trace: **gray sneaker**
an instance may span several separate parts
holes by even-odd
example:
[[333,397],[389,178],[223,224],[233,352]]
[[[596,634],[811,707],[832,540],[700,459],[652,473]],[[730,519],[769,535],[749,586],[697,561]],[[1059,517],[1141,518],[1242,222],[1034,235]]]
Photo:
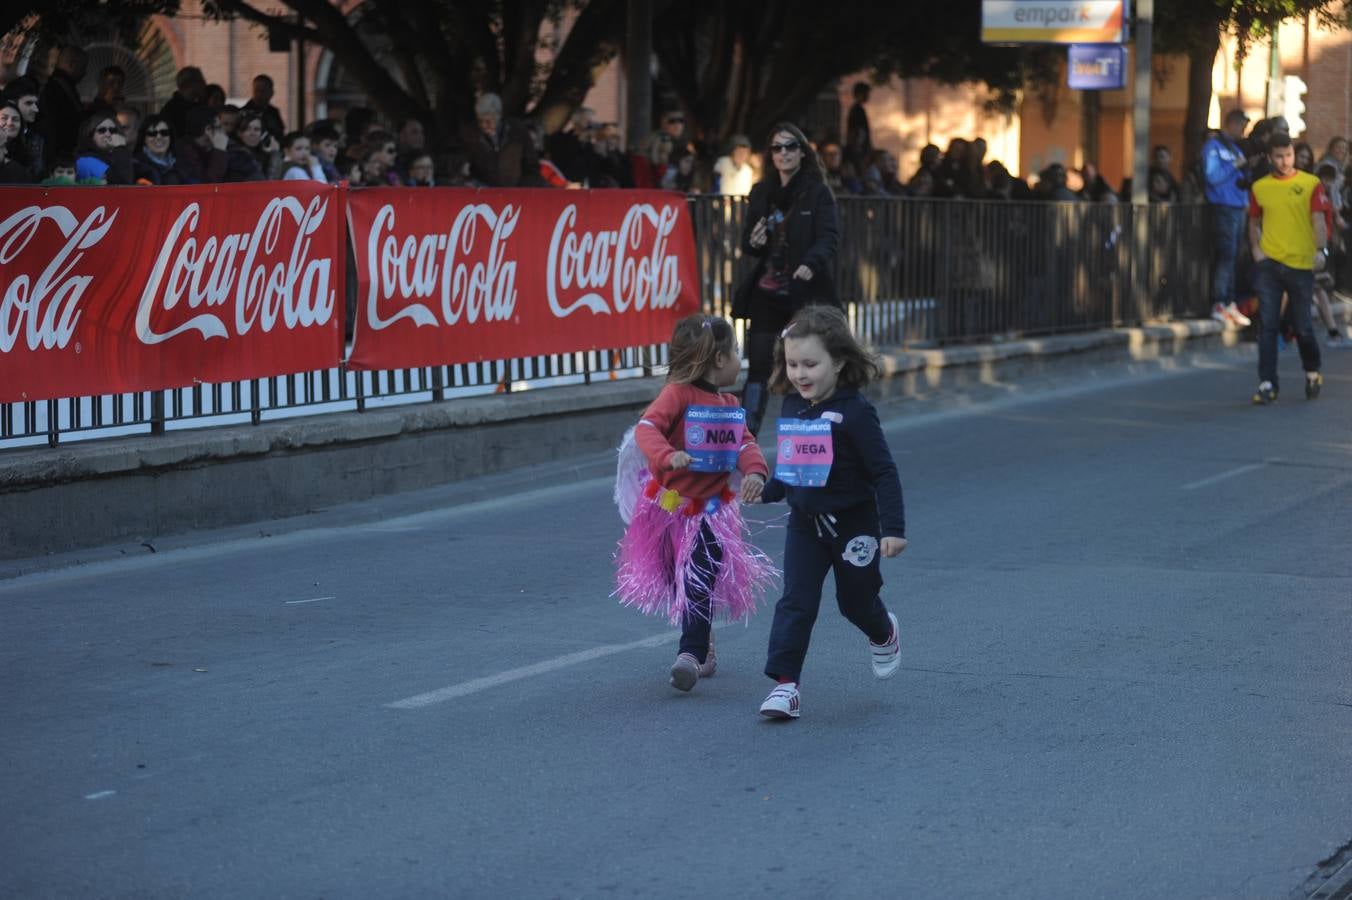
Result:
[[670,671],[672,686],[681,691],[687,692],[691,690],[700,677],[700,665],[695,657],[689,653],[679,653]]
[[715,674],[717,666],[714,636],[712,628],[709,637],[709,644],[705,662],[699,666],[699,678],[706,678]]

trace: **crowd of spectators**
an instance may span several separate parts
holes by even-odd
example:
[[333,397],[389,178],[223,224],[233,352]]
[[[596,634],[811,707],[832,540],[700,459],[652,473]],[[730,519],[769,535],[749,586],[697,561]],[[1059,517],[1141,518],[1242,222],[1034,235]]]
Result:
[[[159,111],[146,115],[123,99],[125,75],[116,65],[101,70],[93,97],[81,98],[77,86],[85,76],[89,58],[79,47],[65,47],[45,83],[28,76],[17,77],[0,90],[0,183],[179,184],[305,179],[362,186],[523,186],[655,188],[743,196],[761,176],[764,150],[744,134],[712,142],[677,109],[665,110],[644,145],[627,149],[617,123],[598,121],[594,111],[583,106],[558,133],[545,136],[536,122],[505,117],[501,98],[486,92],[476,99],[473,119],[432,147],[427,123],[411,118],[387,123],[375,110],[357,106],[340,121],[323,119],[290,131],[273,100],[274,84],[266,74],[254,77],[249,101],[237,106],[194,65],[178,71],[175,91]],[[854,85],[843,141],[828,134],[815,141],[825,180],[837,195],[1113,203],[1131,197],[1130,177],[1114,189],[1090,161],[1076,169],[1054,162],[1026,180],[1014,175],[999,160],[989,160],[984,139],[953,139],[944,151],[932,144],[923,147],[904,179],[896,155],[874,144],[866,107],[871,87],[864,81]],[[1152,152],[1148,190],[1150,201],[1205,200],[1200,175],[1174,176],[1171,152],[1161,145]],[[1336,138],[1317,165],[1330,169],[1341,215],[1348,143]],[[1317,163],[1310,147],[1300,145],[1297,164],[1313,173]],[[1261,123],[1247,141],[1258,146],[1271,123]]]
[[1184,196],[1195,192],[1210,205],[1212,232],[1212,318],[1241,327],[1251,326],[1259,305],[1255,297],[1259,266],[1253,257],[1248,222],[1256,201],[1251,187],[1263,177],[1275,173],[1271,152],[1275,148],[1291,148],[1296,169],[1317,177],[1312,190],[1323,193],[1328,199],[1324,213],[1327,244],[1315,261],[1312,292],[1315,307],[1328,333],[1327,347],[1351,347],[1332,313],[1332,295],[1352,293],[1352,229],[1347,211],[1352,204],[1347,175],[1350,160],[1348,140],[1338,135],[1330,139],[1321,158],[1310,144],[1291,140],[1288,123],[1281,115],[1259,121],[1249,128],[1250,119],[1244,111],[1236,109],[1227,112],[1220,129],[1209,135],[1198,164],[1185,178]]

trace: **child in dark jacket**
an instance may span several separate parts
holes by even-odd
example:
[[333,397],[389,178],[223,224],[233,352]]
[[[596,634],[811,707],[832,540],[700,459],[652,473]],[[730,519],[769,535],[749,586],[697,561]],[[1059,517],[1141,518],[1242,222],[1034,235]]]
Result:
[[799,312],[779,337],[770,389],[786,395],[778,427],[776,471],[760,497],[764,503],[786,499],[791,509],[784,553],[784,592],[776,607],[765,673],[778,682],[759,710],[769,718],[791,719],[799,717],[799,680],[827,571],[834,571],[838,604],[842,614],[868,637],[873,671],[879,680],[893,676],[901,665],[896,617],[882,604],[879,556],[894,557],[906,548],[904,509],[900,480],[875,409],[859,392],[879,372],[876,362],[857,343],[842,312],[837,307],[809,306]]

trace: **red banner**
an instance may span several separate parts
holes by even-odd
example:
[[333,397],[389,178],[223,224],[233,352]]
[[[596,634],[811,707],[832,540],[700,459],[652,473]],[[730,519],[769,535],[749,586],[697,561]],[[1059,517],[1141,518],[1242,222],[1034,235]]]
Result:
[[700,310],[699,279],[687,200],[680,194],[658,191],[606,191],[426,189],[361,189],[348,195],[348,218],[358,272],[357,311],[349,366],[355,369],[382,369],[470,362],[667,342],[676,319]]
[[0,188],[0,402],[127,392],[249,379],[333,367],[340,355],[344,301],[343,192],[336,187],[300,181],[154,188]]

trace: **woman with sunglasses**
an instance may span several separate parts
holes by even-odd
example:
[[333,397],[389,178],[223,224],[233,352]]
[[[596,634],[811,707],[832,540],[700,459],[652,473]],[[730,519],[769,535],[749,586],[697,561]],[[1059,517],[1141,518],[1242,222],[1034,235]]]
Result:
[[77,131],[76,166],[76,182],[85,183],[93,182],[114,185],[134,184],[131,153],[119,124],[112,113],[97,113],[85,118]]
[[767,384],[772,368],[775,339],[800,309],[811,304],[839,305],[835,283],[835,260],[839,236],[835,196],[824,182],[820,160],[799,128],[783,121],[771,128],[766,157],[771,163],[749,195],[742,241],[742,251],[758,260],[734,293],[732,317],[748,320],[746,343],[748,371],[742,402],[747,412],[747,428],[758,434],[768,399]]
[[176,166],[176,159],[172,150],[173,138],[172,130],[168,120],[156,113],[147,118],[140,132],[141,145],[132,160],[138,179],[144,179],[158,185],[173,185],[183,183]]

